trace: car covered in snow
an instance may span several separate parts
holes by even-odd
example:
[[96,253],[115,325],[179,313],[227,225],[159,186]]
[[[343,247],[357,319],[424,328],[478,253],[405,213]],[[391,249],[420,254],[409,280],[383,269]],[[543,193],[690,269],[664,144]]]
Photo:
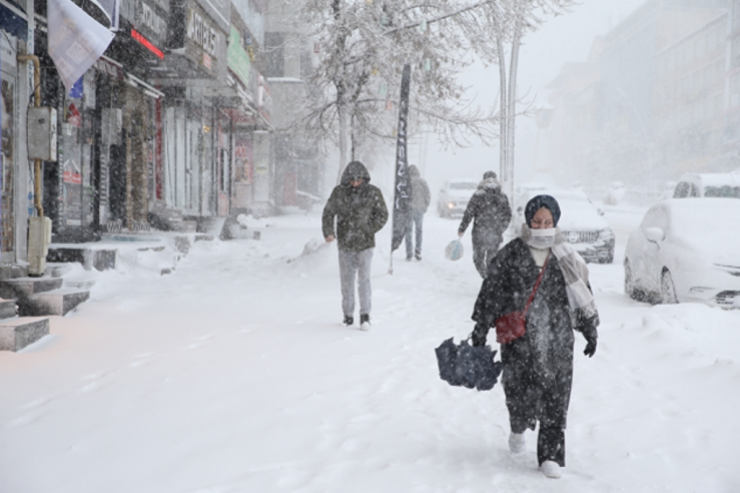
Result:
[[692,198],[709,197],[740,198],[740,173],[736,172],[728,173],[685,173],[679,180],[674,189],[673,198]]
[[626,191],[625,187],[623,183],[619,181],[615,181],[610,183],[609,188],[603,199],[604,204],[611,205],[616,205],[620,203],[624,198]]
[[437,208],[440,217],[445,217],[462,216],[471,197],[478,187],[479,181],[471,179],[455,179],[445,181],[438,195]]
[[538,194],[547,194],[553,196],[559,203],[561,210],[561,216],[558,226],[566,239],[571,245],[587,262],[604,263],[613,263],[615,247],[615,235],[610,225],[604,218],[604,212],[593,204],[584,192],[577,190],[561,190],[549,188],[528,190],[518,195],[515,201],[515,214],[514,227],[518,229],[524,221],[524,208],[529,200]]
[[646,212],[639,227],[631,233],[626,248],[624,264],[624,286],[626,294],[636,300],[664,303],[691,302],[701,302],[728,308],[740,308],[740,235],[734,226],[740,216],[740,200],[721,198],[698,198],[692,200],[670,199],[657,203]]

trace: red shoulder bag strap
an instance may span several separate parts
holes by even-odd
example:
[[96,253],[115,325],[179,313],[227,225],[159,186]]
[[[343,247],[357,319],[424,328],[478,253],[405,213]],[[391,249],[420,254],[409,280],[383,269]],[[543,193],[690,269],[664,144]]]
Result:
[[529,307],[533,300],[546,268],[551,252],[548,252],[548,254],[538,277],[524,309],[522,313],[523,318],[526,314]]

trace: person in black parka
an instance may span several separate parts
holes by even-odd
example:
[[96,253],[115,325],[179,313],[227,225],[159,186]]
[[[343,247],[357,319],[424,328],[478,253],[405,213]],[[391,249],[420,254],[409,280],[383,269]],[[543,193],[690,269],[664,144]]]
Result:
[[503,233],[509,225],[512,215],[511,209],[507,196],[502,192],[500,183],[496,180],[496,174],[492,171],[487,171],[477,189],[469,201],[458,229],[458,235],[462,237],[470,222],[474,221],[472,234],[473,260],[476,268],[482,277],[486,276],[488,265],[496,253],[503,240]]
[[526,314],[525,335],[500,346],[503,369],[502,383],[505,393],[511,428],[509,444],[512,453],[524,450],[524,430],[533,429],[539,420],[537,451],[538,462],[547,477],[560,477],[560,467],[565,467],[565,430],[571,391],[573,367],[574,329],[582,333],[588,342],[584,353],[590,357],[595,353],[599,320],[588,280],[588,270],[584,261],[563,239],[557,226],[561,211],[556,200],[549,195],[540,195],[530,200],[525,209],[526,224],[522,225],[521,235],[504,246],[492,260],[477,299],[472,318],[477,322],[471,338],[475,346],[485,345],[488,332],[498,318],[510,312],[523,311],[537,279],[544,268],[541,282]]

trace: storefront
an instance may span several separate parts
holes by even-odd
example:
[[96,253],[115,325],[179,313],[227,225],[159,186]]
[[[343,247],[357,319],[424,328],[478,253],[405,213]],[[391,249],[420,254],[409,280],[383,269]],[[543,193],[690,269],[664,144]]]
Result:
[[168,38],[169,53],[157,69],[156,82],[166,94],[163,104],[162,148],[163,204],[156,213],[162,216],[198,217],[227,214],[229,207],[228,199],[231,182],[233,155],[231,122],[219,109],[217,91],[226,79],[226,50],[227,34],[223,22],[228,13],[228,3],[225,10],[215,10],[210,2],[186,1],[171,2],[172,19],[180,19],[179,23],[171,21]]
[[0,261],[5,261],[7,256],[13,256],[15,237],[14,204],[15,189],[14,185],[17,162],[16,150],[17,146],[16,132],[18,107],[17,88],[17,64],[15,54],[17,50],[17,38],[9,34],[4,30],[0,30],[0,73],[1,95],[0,122],[0,158],[1,162],[0,183],[0,254]]
[[17,54],[27,52],[29,48],[26,42],[28,34],[26,14],[15,5],[0,0],[0,254],[0,264],[12,264],[26,257],[26,236],[28,216],[34,214],[33,203],[33,176],[29,169],[25,144],[25,117],[30,85],[26,83],[33,72],[26,68],[31,64],[18,61]]

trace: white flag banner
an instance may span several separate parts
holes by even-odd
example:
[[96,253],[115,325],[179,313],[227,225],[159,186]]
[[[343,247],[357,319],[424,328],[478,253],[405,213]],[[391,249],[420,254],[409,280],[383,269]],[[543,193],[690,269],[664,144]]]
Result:
[[47,5],[48,31],[48,51],[53,60],[68,94],[77,80],[92,66],[108,47],[113,38],[114,34],[87,14],[70,0],[48,0]]

